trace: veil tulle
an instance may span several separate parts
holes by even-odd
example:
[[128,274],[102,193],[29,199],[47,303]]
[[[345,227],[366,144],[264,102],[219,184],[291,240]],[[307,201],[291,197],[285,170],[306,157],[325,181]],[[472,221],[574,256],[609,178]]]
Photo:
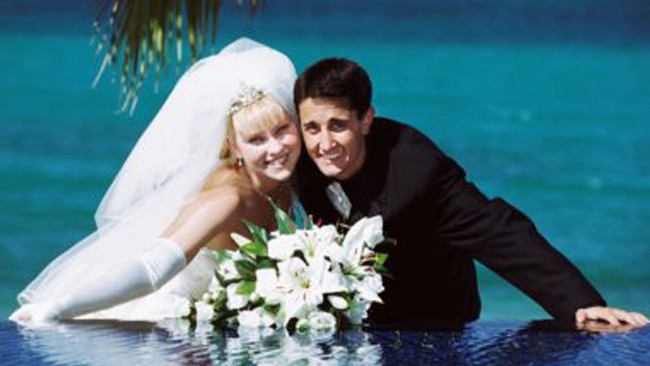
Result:
[[225,139],[227,111],[244,84],[264,91],[295,116],[292,95],[293,83],[296,77],[294,66],[286,56],[279,52],[249,39],[242,38],[225,47],[219,54],[201,59],[181,77],[161,109],[140,138],[106,193],[95,214],[97,230],[76,244],[53,261],[18,296],[19,303],[23,304],[53,299],[91,281],[101,281],[101,275],[115,263],[147,250],[187,203],[200,191],[208,174],[220,165],[219,152]]

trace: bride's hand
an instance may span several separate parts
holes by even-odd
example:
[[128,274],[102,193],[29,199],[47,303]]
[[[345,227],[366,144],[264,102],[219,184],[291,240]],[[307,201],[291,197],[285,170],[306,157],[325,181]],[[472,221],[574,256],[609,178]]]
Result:
[[42,303],[33,303],[24,305],[10,315],[9,320],[13,321],[21,325],[33,327],[43,326],[55,323],[58,319],[58,313],[57,308],[53,303],[46,302]]

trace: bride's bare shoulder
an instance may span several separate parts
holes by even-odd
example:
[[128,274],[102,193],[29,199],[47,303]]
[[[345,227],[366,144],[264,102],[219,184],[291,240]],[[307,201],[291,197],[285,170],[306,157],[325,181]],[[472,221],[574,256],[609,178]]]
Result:
[[203,233],[201,237],[212,237],[217,233],[225,230],[229,232],[240,223],[241,217],[245,217],[254,205],[257,194],[250,184],[247,184],[246,180],[236,174],[232,174],[227,170],[220,170],[210,177],[199,194],[189,202],[166,232],[171,233],[182,231],[194,233]]
[[248,180],[240,175],[234,168],[222,167],[213,173],[208,178],[201,192],[196,198],[195,203],[202,206],[210,206],[228,211],[239,211],[251,205],[258,199],[258,195]]
[[232,167],[225,165],[223,165],[218,168],[212,172],[206,177],[205,182],[202,188],[202,192],[209,192],[219,188],[225,185],[229,185],[243,179],[237,171],[237,170]]

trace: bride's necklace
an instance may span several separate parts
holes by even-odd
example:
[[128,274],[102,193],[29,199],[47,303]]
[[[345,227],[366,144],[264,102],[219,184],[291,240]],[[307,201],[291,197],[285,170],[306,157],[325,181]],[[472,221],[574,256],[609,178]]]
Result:
[[249,175],[244,171],[240,173],[244,173],[252,189],[264,200],[283,209],[285,212],[289,212],[292,206],[293,192],[289,181],[281,182],[275,187],[267,191],[263,191],[254,183]]
[[258,187],[252,186],[259,195],[267,200],[271,200],[276,204],[283,206],[286,204],[290,204],[291,198],[291,191],[290,187],[286,184],[282,183],[277,187],[267,192],[263,192]]
[[[253,187],[260,197],[262,197],[269,205],[269,207],[278,207],[290,216],[293,216],[292,211],[293,211],[292,207],[293,205],[292,203],[294,198],[290,184],[286,183],[281,183],[279,186],[265,193],[256,187]],[[272,215],[275,217],[275,214]]]

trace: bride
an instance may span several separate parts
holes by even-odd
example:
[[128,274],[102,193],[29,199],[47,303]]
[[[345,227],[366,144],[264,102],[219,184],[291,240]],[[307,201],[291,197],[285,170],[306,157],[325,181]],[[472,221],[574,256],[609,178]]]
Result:
[[234,232],[246,234],[242,219],[272,230],[275,224],[270,198],[286,209],[294,205],[289,180],[300,153],[300,140],[292,97],[293,82],[296,76],[294,66],[287,57],[277,51],[247,39],[240,39],[226,47],[218,54],[201,60],[183,75],[159,112],[136,145],[96,211],[97,230],[58,257],[17,296],[21,307],[9,317],[16,322],[33,325],[82,316],[134,320],[157,320],[178,315],[178,306],[190,299],[197,299],[206,291],[213,276],[213,261],[207,249],[236,248],[229,235]]

